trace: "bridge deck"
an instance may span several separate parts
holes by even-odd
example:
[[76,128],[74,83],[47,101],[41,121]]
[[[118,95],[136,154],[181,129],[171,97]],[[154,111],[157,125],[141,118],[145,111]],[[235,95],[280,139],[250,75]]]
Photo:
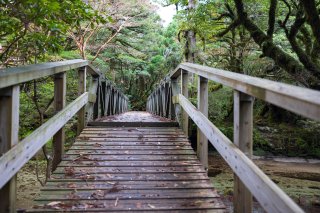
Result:
[[[158,211],[183,212],[187,211],[198,212],[225,212],[225,206],[212,186],[208,177],[183,133],[178,127],[167,127],[168,122],[174,123],[168,120],[140,112],[135,113],[131,112],[101,119],[92,126],[85,128],[74,144],[65,155],[59,166],[41,192],[40,196],[35,200],[36,204],[30,212],[71,211],[103,212],[110,211]],[[113,127],[105,124],[116,121],[121,125],[128,122],[130,127]],[[138,122],[157,123],[152,127],[141,125],[133,127]]]

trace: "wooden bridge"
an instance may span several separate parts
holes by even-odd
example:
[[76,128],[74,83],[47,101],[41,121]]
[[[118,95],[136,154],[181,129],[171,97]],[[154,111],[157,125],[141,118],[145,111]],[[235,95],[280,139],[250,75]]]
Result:
[[[87,60],[72,60],[6,69],[0,71],[0,205],[0,212],[15,212],[16,186],[16,174],[37,152],[49,140],[53,138],[54,152],[53,167],[54,171],[52,177],[41,191],[41,195],[35,201],[35,206],[29,208],[28,212],[55,212],[68,211],[79,212],[138,211],[183,212],[187,211],[198,212],[226,212],[225,207],[207,177],[208,160],[208,140],[226,161],[235,173],[234,200],[234,212],[252,212],[252,196],[256,199],[267,212],[304,212],[280,188],[251,161],[252,151],[252,113],[254,97],[263,100],[311,119],[320,120],[320,92],[198,65],[187,63],[180,64],[159,86],[150,96],[147,103],[147,112],[128,112],[128,100],[122,92],[106,79]],[[56,114],[31,134],[19,142],[18,136],[19,118],[19,84],[50,75],[54,76],[54,99]],[[216,127],[208,119],[208,80],[212,80],[234,89],[234,137],[232,142]],[[79,87],[79,97],[66,106],[66,71],[78,68]],[[78,137],[72,147],[65,154],[64,149],[64,126],[76,113],[78,117]],[[188,99],[188,73],[198,74],[198,108],[192,105]],[[195,154],[187,140],[189,116],[198,127],[197,154]],[[87,92],[87,80],[91,82]]]

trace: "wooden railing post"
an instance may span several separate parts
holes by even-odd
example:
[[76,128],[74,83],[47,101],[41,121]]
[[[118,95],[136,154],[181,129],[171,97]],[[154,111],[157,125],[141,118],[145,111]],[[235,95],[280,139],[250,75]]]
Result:
[[97,90],[95,91],[96,93],[96,102],[94,104],[94,110],[93,119],[100,118],[101,115],[100,110],[100,94],[101,82],[99,78],[92,78],[92,84],[93,86],[94,82],[97,82],[98,84]]
[[[254,99],[250,96],[246,94],[242,93],[238,91],[234,91],[234,144],[250,158],[252,157],[253,131],[253,103]],[[236,175],[234,175],[234,212],[243,213],[252,212],[252,196],[250,192]]]
[[[57,112],[61,110],[65,107],[66,103],[66,73],[59,73],[54,76],[54,104],[55,112]],[[54,150],[52,165],[52,171],[54,171],[57,167],[61,160],[62,156],[64,152],[64,148],[65,136],[64,128],[61,128],[53,137],[53,144]]]
[[[198,81],[198,108],[201,113],[207,117],[208,117],[208,79],[199,76]],[[208,141],[204,134],[203,134],[199,128],[197,130],[197,154],[200,161],[206,170],[208,169]]]
[[[187,71],[182,70],[181,77],[182,75],[181,84],[181,91],[183,96],[188,99],[188,86],[189,76]],[[185,134],[188,136],[189,117],[189,116],[183,109],[182,114],[182,128]]]
[[[80,67],[78,71],[78,96],[79,96],[85,92],[86,92],[86,67]],[[79,110],[78,115],[78,123],[77,134],[78,136],[85,127],[85,107],[83,107]]]
[[[172,106],[173,108],[171,109],[172,115],[172,117],[176,119],[176,120],[180,125],[181,127],[181,107],[178,103],[174,103],[174,101],[172,101]],[[172,91],[172,96],[171,98],[181,93],[181,88],[179,87],[178,78],[173,78],[175,79],[171,79]]]
[[[0,90],[0,151],[0,156],[5,153],[18,143],[19,139],[18,137],[19,125],[19,98],[20,88],[16,85]],[[9,213],[16,212],[16,176],[14,176],[4,187],[0,189],[0,212]]]

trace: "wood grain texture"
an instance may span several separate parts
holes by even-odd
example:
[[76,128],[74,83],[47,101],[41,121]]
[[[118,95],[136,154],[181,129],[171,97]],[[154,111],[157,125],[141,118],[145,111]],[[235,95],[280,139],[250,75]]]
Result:
[[39,64],[24,66],[4,69],[0,71],[0,88],[4,88],[26,82],[44,77],[56,74],[88,65],[88,60],[76,59],[74,60],[62,61],[58,62],[54,62]]
[[[97,212],[137,211],[142,212],[184,212],[188,211],[197,212],[225,212],[225,206],[221,201],[218,194],[211,184],[206,172],[196,156],[185,136],[180,135],[182,131],[175,127],[163,127],[159,128],[145,127],[134,128],[118,127],[101,127],[86,127],[74,144],[64,156],[63,160],[46,185],[41,191],[40,196],[35,201],[37,206],[29,212],[50,212],[55,208],[66,211]],[[146,142],[141,140],[141,135],[148,138],[161,139],[160,141]],[[94,142],[90,141],[91,136],[96,139],[102,139],[102,142]],[[55,206],[50,206],[53,202],[59,203]],[[116,142],[109,140],[122,139]],[[154,131],[154,135],[150,134]]]
[[0,189],[20,170],[22,166],[30,160],[43,145],[77,113],[88,101],[88,93],[84,93],[74,101],[58,113],[37,129],[15,146],[3,155],[0,159]]
[[295,113],[302,115],[308,118],[320,121],[320,92],[318,91],[268,80],[232,72],[191,63],[182,63],[170,74],[172,79],[180,75],[180,71],[181,69],[198,75],[213,81],[217,82],[234,89],[283,108]]
[[[11,87],[0,90],[0,151],[0,155],[3,155],[9,151],[10,149],[18,144],[19,118],[19,102],[20,87],[17,85]],[[0,185],[0,212],[8,213],[12,213],[16,212],[16,175],[12,175],[14,176],[8,178],[9,182],[4,185]]]
[[189,115],[191,118],[206,136],[212,144],[229,165],[234,172],[251,192],[261,205],[267,212],[280,212],[278,213],[292,212],[296,213],[301,212],[305,212],[286,194],[266,175],[234,144],[215,126],[210,121],[209,119],[200,112],[184,97],[180,94],[177,98],[180,104]]

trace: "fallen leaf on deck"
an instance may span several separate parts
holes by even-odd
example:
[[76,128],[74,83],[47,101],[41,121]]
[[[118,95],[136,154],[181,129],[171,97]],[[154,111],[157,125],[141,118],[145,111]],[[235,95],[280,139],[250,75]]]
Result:
[[73,183],[70,183],[66,185],[68,186],[66,187],[71,188],[77,188],[77,184]]
[[153,209],[156,207],[150,204],[148,204],[149,207]]
[[64,168],[65,172],[65,176],[73,176],[75,174],[75,170],[74,167],[66,167]]
[[117,196],[114,206],[116,207],[118,204],[119,198]]
[[62,203],[58,201],[55,201],[51,202],[45,205],[50,206],[55,206],[60,204]]

